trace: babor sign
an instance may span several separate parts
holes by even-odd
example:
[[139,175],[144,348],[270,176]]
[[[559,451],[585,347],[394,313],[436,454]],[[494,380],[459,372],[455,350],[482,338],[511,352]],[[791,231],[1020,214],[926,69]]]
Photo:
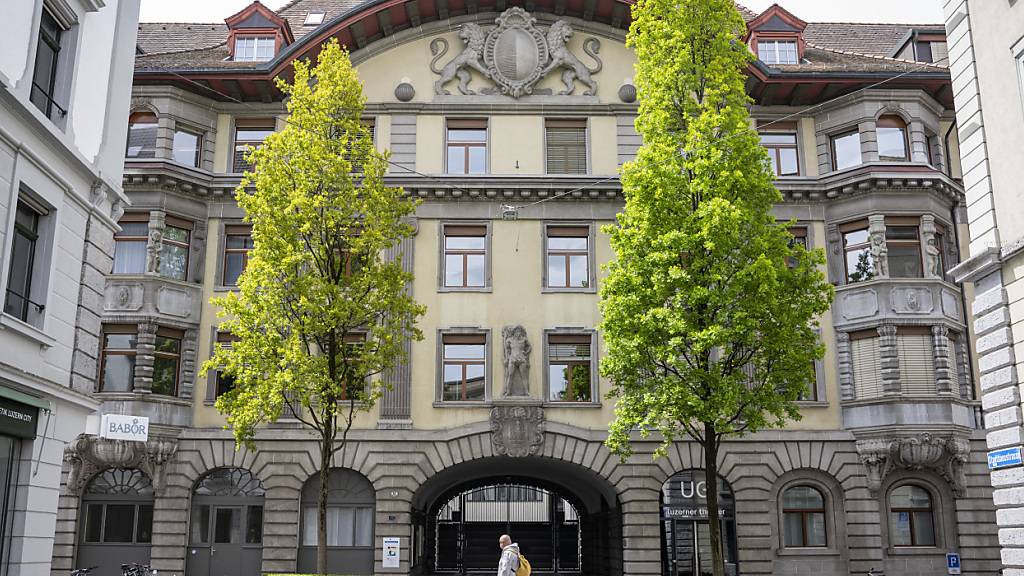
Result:
[[100,433],[100,437],[108,439],[134,441],[144,442],[148,440],[148,433],[149,421],[148,417],[112,414],[104,414],[101,421]]

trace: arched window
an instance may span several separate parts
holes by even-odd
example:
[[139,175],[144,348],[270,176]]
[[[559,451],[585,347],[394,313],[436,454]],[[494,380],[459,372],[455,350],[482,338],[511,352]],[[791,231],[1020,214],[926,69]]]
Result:
[[136,112],[129,116],[126,158],[155,158],[155,147],[157,135],[157,116],[150,112]]
[[890,537],[893,546],[902,547],[923,547],[936,545],[933,508],[931,495],[927,489],[917,485],[910,484],[900,486],[892,490],[889,495]]
[[782,497],[782,503],[784,546],[789,547],[827,547],[827,540],[825,506],[825,501],[823,495],[817,488],[807,485],[792,486],[785,490]]
[[883,115],[876,121],[876,133],[879,157],[882,161],[905,161],[909,159],[908,151],[907,126],[904,120],[896,115]]
[[127,544],[142,543],[147,544],[151,541],[153,512],[153,490],[150,480],[140,471],[136,469],[114,468],[106,470],[95,477],[88,486],[83,497],[85,511],[83,539],[84,543],[122,543]]
[[[372,483],[362,475],[350,469],[333,468],[329,471],[327,501],[327,523],[328,571],[332,573],[359,574],[372,574],[374,561],[373,546],[376,495]],[[299,572],[311,572],[316,566],[317,525],[318,521],[317,507],[320,485],[320,474],[315,474],[306,481],[301,493],[301,525],[298,558]]]

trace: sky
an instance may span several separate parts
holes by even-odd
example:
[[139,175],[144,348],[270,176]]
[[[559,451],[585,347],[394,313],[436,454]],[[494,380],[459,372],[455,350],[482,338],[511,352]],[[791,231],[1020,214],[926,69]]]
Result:
[[[778,0],[780,4],[800,18],[806,21],[886,22],[919,23],[943,23],[941,0]],[[221,22],[227,17],[250,4],[252,0],[141,0],[141,22]],[[739,0],[742,4],[755,11],[762,11],[777,0]],[[276,9],[285,4],[287,0],[260,0],[269,8]]]

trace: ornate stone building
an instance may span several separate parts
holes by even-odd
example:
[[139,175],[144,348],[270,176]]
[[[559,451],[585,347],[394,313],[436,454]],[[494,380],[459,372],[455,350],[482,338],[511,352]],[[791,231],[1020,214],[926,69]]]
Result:
[[[104,412],[149,416],[149,443],[125,444],[82,436],[67,449],[53,573],[84,565],[135,557],[168,574],[248,574],[312,569],[315,545],[315,445],[295,421],[281,420],[259,433],[256,451],[236,450],[212,402],[231,382],[215,374],[198,379],[197,368],[228,335],[218,333],[210,297],[233,288],[252,242],[232,193],[246,167],[242,152],[287,122],[273,79],[332,37],[350,48],[368,97],[367,114],[378,148],[392,151],[389,181],[421,200],[414,236],[394,252],[415,275],[412,292],[428,310],[407,364],[385,376],[392,386],[371,414],[362,417],[330,475],[329,534],[331,570],[340,573],[442,574],[492,570],[500,532],[511,531],[538,573],[700,575],[709,561],[699,448],[681,441],[663,459],[651,460],[654,443],[640,442],[635,456],[623,464],[602,446],[614,405],[596,371],[602,348],[596,294],[611,248],[603,228],[623,205],[617,171],[638,149],[632,53],[624,45],[631,5],[618,0],[539,1],[401,0],[387,3],[298,0],[273,13],[258,2],[218,24],[141,24],[124,182],[132,204],[121,220],[103,300],[103,336],[94,392]],[[944,574],[946,552],[960,552],[965,574],[994,575],[1000,567],[981,423],[964,288],[947,276],[965,246],[965,206],[942,27],[806,23],[777,5],[759,15],[744,10],[756,62],[748,68],[752,113],[779,178],[779,219],[794,219],[796,241],[826,249],[837,301],[821,323],[827,354],[816,366],[817,382],[801,401],[802,421],[725,444],[721,465],[726,553],[731,574]]]

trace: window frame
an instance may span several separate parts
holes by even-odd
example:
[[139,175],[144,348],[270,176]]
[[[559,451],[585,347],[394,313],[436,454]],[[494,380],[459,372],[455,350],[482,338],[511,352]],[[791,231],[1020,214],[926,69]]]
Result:
[[150,214],[147,212],[127,212],[118,221],[118,226],[122,223],[144,223],[146,226],[146,234],[142,236],[127,235],[123,234],[123,229],[115,232],[113,236],[114,242],[114,254],[112,260],[112,266],[111,275],[116,276],[121,276],[140,275],[146,273],[146,263],[144,259],[143,263],[142,270],[138,272],[116,272],[116,260],[117,246],[118,242],[138,243],[142,243],[144,253],[146,252],[149,240],[149,226]]
[[[543,147],[545,174],[554,175],[586,175],[591,173],[590,135],[591,131],[588,118],[577,119],[573,118],[544,118],[544,136]],[[551,171],[551,158],[549,152],[549,128],[578,129],[583,129],[583,160],[582,171]]]
[[[852,169],[864,164],[863,151],[861,147],[861,135],[859,127],[855,126],[851,128],[833,133],[829,135],[829,143],[831,155],[831,167],[833,172]],[[840,168],[839,165],[836,144],[837,141],[855,135],[857,136],[858,150],[858,161],[854,164]]]
[[[877,275],[877,264],[874,260],[874,256],[871,252],[871,237],[869,220],[858,220],[843,224],[838,227],[842,254],[843,272],[843,285],[849,285],[874,280]],[[871,263],[872,277],[863,280],[853,281],[850,280],[849,262],[847,256],[851,252],[857,252],[866,249],[871,256]],[[846,243],[846,234],[860,231],[864,231],[868,234],[866,242],[859,243],[849,246]]]
[[907,162],[911,160],[911,148],[909,134],[909,126],[907,122],[897,114],[891,113],[887,113],[878,117],[875,122],[876,138],[876,143],[879,139],[879,134],[881,129],[890,130],[901,130],[904,153],[903,157],[887,156],[883,156],[879,146],[879,162]]
[[[229,282],[227,271],[229,254],[242,254],[242,267],[239,276],[244,272],[247,266],[250,254],[254,247],[244,248],[230,248],[228,242],[229,237],[235,236],[252,238],[252,225],[241,222],[225,222],[222,226],[222,239],[219,285],[225,288],[234,288],[238,286],[237,282],[238,278],[235,278],[233,282]],[[248,233],[241,233],[244,229]]]
[[[808,482],[796,481],[785,486],[780,492],[781,539],[783,547],[789,549],[830,549],[828,509],[829,503],[825,493],[820,487]],[[786,508],[786,493],[797,488],[808,488],[815,491],[821,499],[821,508]],[[786,545],[787,536],[785,531],[787,514],[799,514],[801,518],[801,545],[797,546]],[[807,517],[811,514],[821,514],[824,523],[823,528],[824,544],[820,545],[808,544],[809,526]]]
[[[555,407],[601,407],[600,397],[599,358],[598,333],[595,329],[572,328],[560,328],[544,329],[543,334],[543,404]],[[551,391],[550,367],[552,363],[550,348],[552,337],[559,339],[566,337],[584,339],[588,340],[590,348],[590,357],[587,362],[590,372],[590,401],[563,400],[551,400]]]
[[[926,266],[924,248],[921,235],[921,221],[920,217],[898,217],[886,217],[884,221],[885,227],[885,241],[887,249],[887,266],[890,278],[926,279]],[[889,256],[889,249],[893,246],[912,246],[916,246],[920,275],[916,276],[898,276],[894,274],[894,269],[892,265],[892,260]],[[889,232],[890,228],[909,228],[912,227],[916,230],[916,239],[889,239]]]
[[[101,327],[98,378],[95,389],[97,393],[130,393],[134,392],[135,365],[133,360],[132,370],[129,379],[127,390],[103,390],[106,372],[106,356],[131,356],[137,360],[138,352],[138,325],[132,324],[103,324]],[[134,335],[136,339],[136,348],[107,348],[106,338],[108,334],[123,334]]]
[[[803,171],[803,164],[800,157],[800,135],[798,125],[795,123],[780,123],[769,126],[764,129],[758,129],[759,140],[764,136],[774,135],[777,136],[793,136],[793,143],[791,146],[787,144],[767,144],[760,142],[761,146],[766,149],[770,157],[774,158],[774,174],[775,178],[795,177],[801,176]],[[780,151],[793,149],[796,160],[796,172],[784,174],[780,172],[782,166]]]
[[[116,501],[108,498],[96,501],[85,500],[81,504],[83,509],[82,520],[81,518],[83,528],[78,542],[83,545],[94,546],[121,546],[152,545],[154,510],[154,500],[150,498],[133,497],[122,501]],[[105,542],[107,521],[107,510],[110,505],[117,506],[133,506],[132,537],[132,542]],[[100,539],[96,541],[89,540],[88,525],[90,510],[94,505],[101,508],[100,533]],[[149,508],[150,522],[150,542],[139,541],[140,517],[140,509],[145,507]]]
[[[179,125],[176,123],[172,136],[171,143],[171,159],[181,165],[197,168],[202,168],[204,147],[205,132],[188,126]],[[183,163],[175,158],[175,153],[174,140],[180,132],[196,137],[196,148],[193,160],[193,163]]]
[[[490,174],[490,123],[488,118],[446,118],[444,126],[444,147],[443,170],[445,175],[464,176],[477,176]],[[453,144],[463,149],[465,172],[450,172],[448,163],[449,157],[449,149]],[[467,141],[451,140],[450,133],[452,129],[479,130],[484,130],[484,141]],[[484,148],[484,172],[470,172],[470,148]]]
[[[437,329],[437,347],[435,367],[436,379],[436,389],[434,407],[440,407],[485,405],[491,402],[492,371],[493,365],[491,361],[492,349],[491,330],[487,328],[459,327],[459,328]],[[484,397],[480,400],[445,400],[444,395],[444,369],[446,357],[444,347],[447,339],[460,340],[464,339],[468,341],[470,337],[483,339],[484,351],[483,363],[484,369]],[[465,382],[465,369],[463,369],[463,382]]]
[[[148,109],[141,109],[133,112],[129,115],[127,129],[127,135],[125,145],[125,159],[154,159],[157,155],[156,141],[158,140],[159,122],[159,117],[157,113]],[[145,147],[140,147],[139,152],[133,155],[129,154],[132,148],[132,128],[136,125],[152,125],[155,132],[154,137],[153,148],[147,151]],[[147,154],[142,154],[142,152],[147,152]],[[140,121],[144,119],[147,121]]]
[[[443,220],[438,223],[439,249],[438,272],[438,292],[492,292],[492,229],[490,220]],[[446,281],[446,231],[449,227],[466,229],[479,227],[484,229],[484,282],[482,286],[447,286]],[[465,285],[466,260],[463,259],[463,282]]]
[[[250,170],[254,167],[244,160],[244,153],[241,159],[238,155],[239,144],[256,148],[261,146],[269,134],[262,139],[258,140],[246,139],[240,140],[238,136],[239,130],[264,130],[274,134],[277,130],[277,121],[275,117],[249,117],[235,118],[233,122],[231,148],[230,169],[232,174],[241,174]],[[239,160],[247,166],[244,167],[239,166]],[[240,167],[245,169],[239,170]]]
[[[770,38],[757,38],[757,56],[759,60],[768,65],[794,65],[800,63],[799,41],[795,38]],[[794,61],[783,61],[778,56],[782,53],[779,49],[779,44],[793,45],[793,52],[796,57]],[[764,58],[765,53],[762,52],[762,48],[767,48],[771,48],[770,52],[774,55],[775,60],[768,60]]]
[[[52,122],[64,121],[67,116],[67,109],[57,102],[60,70],[62,62],[62,50],[66,35],[71,29],[43,2],[40,19],[35,31],[35,51],[32,61],[32,76],[29,88],[29,100],[44,116]],[[45,43],[53,54],[52,60],[49,64],[49,79],[48,86],[44,87],[37,82],[36,73],[39,66],[40,50],[40,45]],[[49,18],[57,30],[56,36],[51,36],[44,31],[44,18]],[[35,101],[34,97],[36,93],[40,94],[44,100],[45,105]],[[58,115],[55,119],[53,115],[55,111]]]
[[[941,500],[937,499],[936,489],[917,478],[905,478],[890,484],[884,494],[886,498],[884,502],[886,513],[887,544],[890,549],[898,551],[919,550],[929,550],[939,549],[943,546],[942,524],[939,511],[936,502]],[[892,493],[901,488],[909,486],[919,488],[929,496],[929,508],[893,508],[892,503]],[[914,527],[914,513],[926,511],[931,514],[933,544],[919,544],[915,542],[916,538]],[[894,543],[893,526],[894,515],[903,512],[908,512],[911,544],[898,544]]]
[[[165,215],[164,225],[165,223],[164,232],[161,237],[161,247],[159,255],[161,269],[157,269],[160,277],[183,282],[187,282],[191,276],[190,272],[191,258],[191,245],[194,229],[194,222],[169,215]],[[177,278],[172,276],[164,275],[162,268],[164,256],[164,246],[171,246],[184,249],[183,278]],[[187,238],[183,243],[182,241],[169,239],[166,233],[166,228],[175,228],[180,230],[184,230],[187,234]]]
[[173,360],[175,364],[173,384],[171,394],[166,394],[157,392],[151,388],[150,393],[157,395],[171,397],[179,397],[182,385],[181,378],[181,374],[183,358],[183,348],[185,337],[184,331],[165,327],[158,327],[155,336],[157,339],[161,338],[173,340],[177,341],[177,352],[173,353],[163,352],[155,349],[152,355],[154,359],[154,372],[157,359]]
[[[27,196],[24,190],[19,190],[14,206],[13,228],[11,232],[10,248],[7,252],[9,260],[3,302],[3,313],[29,325],[41,328],[47,303],[40,303],[32,300],[33,292],[40,290],[36,282],[44,279],[38,277],[37,262],[40,257],[45,257],[45,250],[40,250],[40,240],[45,240],[44,235],[47,229],[45,219],[50,212],[40,204]],[[11,286],[15,266],[14,241],[17,237],[26,238],[30,244],[29,254],[25,272],[26,284],[23,295],[14,292]],[[18,221],[17,213],[23,207],[32,214],[34,227],[30,230]],[[22,299],[21,314],[8,313],[8,300],[12,294]],[[40,325],[30,322],[30,309],[35,306]]]
[[[541,248],[542,252],[541,265],[542,293],[558,293],[562,292],[579,293],[596,293],[597,289],[595,246],[596,234],[596,227],[594,221],[543,221],[541,229]],[[585,237],[587,241],[587,251],[586,255],[587,267],[587,286],[552,286],[549,276],[549,259],[551,251],[548,246],[548,240],[552,237],[550,233],[551,229],[585,229],[585,236],[580,235],[563,237]],[[566,274],[570,273],[567,255]],[[566,254],[579,251],[560,250]]]
[[[238,62],[253,62],[255,63],[268,62],[274,59],[277,54],[277,36],[264,33],[248,33],[234,35],[231,60]],[[252,58],[239,58],[239,42],[252,40]],[[271,54],[269,58],[259,58],[259,50],[261,45],[269,42],[271,46]]]

